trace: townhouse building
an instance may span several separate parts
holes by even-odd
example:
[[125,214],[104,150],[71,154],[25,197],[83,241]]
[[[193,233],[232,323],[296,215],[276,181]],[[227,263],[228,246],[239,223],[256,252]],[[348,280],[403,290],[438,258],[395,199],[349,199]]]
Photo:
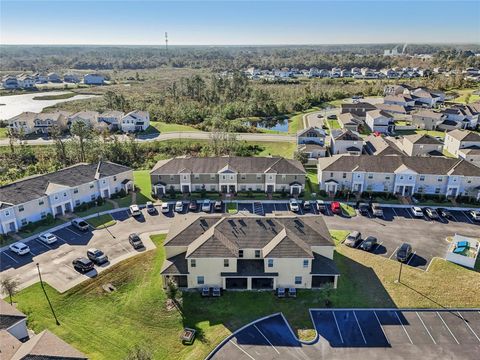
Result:
[[416,126],[418,129],[433,130],[437,129],[447,117],[443,113],[439,112],[435,112],[432,110],[426,109],[424,110],[420,110],[412,115],[412,124]]
[[372,156],[365,155],[355,156],[340,155],[327,158],[318,159],[318,169],[319,189],[333,194],[339,191],[351,191],[356,193],[369,192],[383,192],[403,196],[410,196],[416,194],[430,194],[443,195],[448,197],[467,196],[480,200],[480,168],[473,165],[464,160],[441,157],[397,156],[384,155]]
[[11,130],[16,133],[23,132],[24,136],[32,133],[43,134],[50,133],[53,127],[57,127],[62,131],[67,129],[69,113],[61,111],[50,113],[44,113],[24,112],[8,120],[8,125]]
[[84,75],[83,80],[84,84],[91,85],[103,85],[105,81],[105,77],[103,75],[96,73],[90,73],[92,74],[88,74]]
[[332,154],[341,154],[360,155],[364,146],[364,141],[359,134],[350,130],[346,129],[339,130],[333,130],[330,135],[330,148]]
[[159,161],[150,172],[152,191],[158,196],[162,196],[172,189],[183,193],[198,192],[204,190],[225,193],[235,193],[239,191],[260,191],[270,193],[284,191],[294,195],[300,194],[305,189],[305,169],[299,161],[277,157],[180,157]]
[[165,241],[166,260],[160,272],[165,286],[172,280],[180,287],[192,289],[207,287],[217,287],[230,290],[269,290],[281,287],[311,289],[329,286],[336,288],[338,278],[340,274],[333,260],[334,245],[327,227],[322,217],[312,216],[259,217],[255,216],[244,217],[236,216],[201,216],[197,217],[177,217]]
[[480,103],[463,105],[465,104],[456,104],[449,108],[443,110],[443,114],[444,114],[447,120],[453,121],[459,123],[459,127],[461,128],[476,129],[479,122],[480,110]]
[[16,232],[26,225],[46,218],[49,213],[54,217],[63,215],[74,210],[79,205],[93,201],[100,197],[107,198],[123,189],[127,192],[133,189],[133,172],[131,168],[110,162],[101,161],[93,164],[80,163],[51,173],[29,177],[0,187],[0,233]]
[[442,142],[435,138],[431,136],[424,134],[415,134],[404,136],[401,140],[401,148],[406,155],[411,156],[443,156],[443,146]]
[[460,149],[480,149],[480,133],[466,130],[455,129],[446,133],[444,144],[445,149],[456,157],[459,157],[459,153]]
[[366,115],[365,122],[370,129],[374,132],[385,133],[392,133],[395,129],[394,117],[389,113],[385,111],[376,109],[376,110],[367,111]]

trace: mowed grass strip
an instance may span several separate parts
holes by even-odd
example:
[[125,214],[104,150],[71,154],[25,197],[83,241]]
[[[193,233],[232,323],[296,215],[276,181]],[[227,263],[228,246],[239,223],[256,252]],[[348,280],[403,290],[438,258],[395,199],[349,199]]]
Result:
[[[327,296],[332,307],[402,307],[425,308],[462,307],[480,307],[480,277],[479,266],[473,271],[440,259],[435,260],[427,273],[408,266],[403,267],[401,284],[395,283],[400,263],[367,252],[338,245],[334,257],[341,274],[337,290],[323,291],[299,291],[297,299],[277,299],[272,292],[225,292],[219,299],[203,298],[196,292],[184,292],[181,312],[165,310],[166,298],[159,273],[165,257],[162,245],[165,235],[157,235],[151,237],[158,248],[126,260],[101,273],[97,278],[89,280],[62,294],[47,286],[48,293],[62,326],[56,326],[39,285],[35,284],[17,294],[14,299],[21,310],[29,315],[29,326],[37,332],[47,328],[88,355],[92,359],[124,359],[129,349],[138,344],[151,350],[155,359],[203,359],[223,338],[243,325],[262,316],[282,311],[294,329],[302,337],[309,338],[312,333],[312,324],[307,309],[325,307]],[[199,332],[193,346],[183,346],[178,337],[183,327],[193,327]],[[341,243],[349,231],[343,230],[331,230],[336,245]],[[111,283],[117,287],[117,292],[108,294],[103,291],[101,285]]]
[[86,221],[93,227],[97,229],[99,228],[103,228],[112,226],[116,224],[116,220],[109,214],[106,214],[91,218],[87,220]]
[[137,194],[136,204],[144,204],[148,201],[154,201],[151,194],[152,190],[151,185],[150,170],[139,170],[133,172],[134,178],[134,184],[139,190]]

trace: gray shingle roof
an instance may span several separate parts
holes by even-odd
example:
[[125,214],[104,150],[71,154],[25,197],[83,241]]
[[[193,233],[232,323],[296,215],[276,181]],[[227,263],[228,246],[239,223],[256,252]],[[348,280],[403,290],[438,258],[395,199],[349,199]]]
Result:
[[414,144],[441,145],[442,143],[437,139],[431,136],[424,134],[411,134],[413,135],[408,135],[404,136],[404,139],[406,139],[412,143]]
[[398,156],[379,155],[375,156],[365,155],[356,156],[340,155],[336,155],[332,161],[321,169],[324,171],[339,171],[346,172],[359,171],[385,173],[392,173],[400,167],[404,166],[420,174],[442,175],[449,174],[453,175],[476,176],[480,176],[480,168],[463,160],[457,159],[438,157],[420,157]]
[[480,133],[466,130],[462,130],[456,129],[451,131],[447,133],[450,137],[451,136],[460,141],[480,141]]
[[0,298],[0,329],[7,329],[21,320],[26,318],[26,315],[21,312],[13,306],[8,303],[4,300]]
[[216,173],[228,166],[231,169],[239,173],[253,173],[276,172],[282,174],[304,174],[305,172],[302,164],[296,160],[274,157],[182,157],[171,159],[167,161],[161,161],[152,169],[151,174],[177,174],[181,172],[186,172],[196,174],[201,174]]
[[99,178],[112,176],[132,169],[125,166],[109,162],[102,161],[102,162],[91,164],[82,163],[50,173],[22,179],[13,183],[6,185],[0,187],[0,202],[3,202],[16,205],[31,201],[44,196],[50,184],[54,184],[59,185],[73,187],[93,181]]

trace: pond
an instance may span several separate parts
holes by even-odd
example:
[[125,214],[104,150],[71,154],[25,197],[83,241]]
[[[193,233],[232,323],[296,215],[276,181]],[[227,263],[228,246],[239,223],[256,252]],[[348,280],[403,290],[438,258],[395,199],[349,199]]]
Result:
[[26,111],[39,113],[45,108],[59,103],[77,100],[87,99],[97,96],[95,95],[76,95],[70,98],[65,99],[43,100],[35,100],[32,98],[47,95],[52,96],[70,93],[67,91],[51,91],[49,92],[38,92],[20,95],[0,96],[0,120],[6,120],[18,115],[21,113]]
[[257,128],[258,128],[283,132],[288,132],[288,118],[284,119],[278,119],[264,120],[256,122],[252,122],[248,124]]

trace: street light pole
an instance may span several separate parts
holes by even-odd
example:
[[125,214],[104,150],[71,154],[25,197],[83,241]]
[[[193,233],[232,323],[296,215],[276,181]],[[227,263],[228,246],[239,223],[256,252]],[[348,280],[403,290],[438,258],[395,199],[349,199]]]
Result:
[[56,315],[52,305],[44,287],[43,281],[41,275],[39,264],[40,263],[36,263],[38,273],[40,281],[41,286],[48,303],[54,318],[55,318],[56,324],[56,325],[60,325],[60,323]]
[[401,283],[401,278],[402,270],[403,262],[400,262],[400,266],[397,281],[396,279],[396,283]]

